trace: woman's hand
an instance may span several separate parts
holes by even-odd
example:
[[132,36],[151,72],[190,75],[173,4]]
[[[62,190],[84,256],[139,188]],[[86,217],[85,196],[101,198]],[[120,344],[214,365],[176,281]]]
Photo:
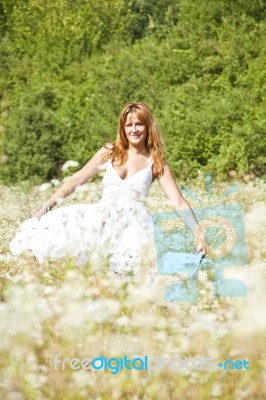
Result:
[[197,245],[197,249],[196,253],[202,252],[204,256],[205,255],[206,256],[208,252],[208,246],[206,241],[204,235],[202,237],[198,238],[196,238],[197,242],[198,242]]
[[33,214],[32,217],[37,217],[38,219],[39,222],[41,218],[41,217],[48,212],[47,208],[43,207],[42,208]]
[[197,225],[194,232],[194,235],[197,242],[197,249],[196,253],[202,252],[204,256],[208,254],[208,245],[206,241],[205,236],[200,226],[201,225]]

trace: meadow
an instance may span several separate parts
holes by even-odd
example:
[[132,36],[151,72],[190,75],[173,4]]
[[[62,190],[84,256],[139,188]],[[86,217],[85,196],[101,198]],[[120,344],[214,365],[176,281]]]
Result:
[[[144,270],[137,276],[115,276],[108,270],[108,266],[91,263],[81,269],[66,261],[49,262],[39,265],[30,252],[21,256],[10,256],[8,246],[20,223],[31,215],[54,188],[50,182],[38,186],[26,185],[1,187],[1,227],[0,270],[1,358],[0,365],[1,371],[0,398],[9,400],[38,399],[93,399],[97,400],[122,399],[221,399],[265,399],[265,336],[266,320],[265,315],[266,297],[265,293],[266,273],[265,207],[266,185],[262,180],[258,179],[245,183],[239,183],[237,192],[228,197],[225,202],[237,202],[242,205],[249,260],[247,265],[225,268],[224,277],[243,280],[249,289],[245,298],[217,297],[213,294],[213,273],[207,270],[199,272],[199,302],[165,302],[163,293],[167,284],[175,283],[177,278],[173,276],[162,276],[155,267],[152,273]],[[209,370],[193,368],[172,369],[166,361],[164,368],[153,370],[122,370],[115,375],[109,370],[72,370],[67,364],[64,370],[54,368],[54,356],[61,354],[58,358],[113,357],[159,357],[189,359],[209,357],[222,362],[227,359],[248,361],[250,369],[239,370],[230,368]],[[101,195],[101,182],[96,180],[85,185],[65,200],[64,204],[97,202]],[[203,204],[216,204],[219,196],[228,188],[229,184],[214,184],[211,203],[208,203],[203,177],[199,176],[198,180],[191,189],[201,197]],[[170,209],[168,202],[156,183],[152,186],[147,206],[151,213]],[[197,207],[195,200],[189,199],[193,207]]]

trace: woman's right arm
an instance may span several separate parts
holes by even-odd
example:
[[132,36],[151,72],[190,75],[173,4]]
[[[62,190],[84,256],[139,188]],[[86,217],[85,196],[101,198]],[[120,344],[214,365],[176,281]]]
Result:
[[53,208],[58,202],[58,200],[66,197],[75,191],[76,187],[85,183],[90,179],[96,175],[99,171],[100,166],[103,164],[101,160],[105,156],[108,151],[104,146],[98,151],[96,152],[94,156],[90,159],[84,167],[72,175],[70,179],[61,186],[50,198],[45,205],[39,210],[33,214],[33,217],[37,217],[40,221],[41,216],[45,214],[48,210]]

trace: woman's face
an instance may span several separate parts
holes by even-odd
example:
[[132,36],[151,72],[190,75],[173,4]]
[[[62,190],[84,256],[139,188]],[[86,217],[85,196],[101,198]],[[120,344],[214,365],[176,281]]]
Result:
[[127,117],[125,123],[125,128],[124,126],[126,137],[129,143],[129,145],[136,147],[141,148],[145,146],[145,141],[147,136],[147,132],[146,125],[139,120],[136,113],[132,112],[127,115]]

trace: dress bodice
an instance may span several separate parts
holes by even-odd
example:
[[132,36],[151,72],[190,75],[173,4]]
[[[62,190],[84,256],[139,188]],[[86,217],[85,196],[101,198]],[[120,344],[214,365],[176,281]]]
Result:
[[137,172],[130,177],[126,179],[122,179],[112,165],[111,159],[109,159],[106,164],[106,168],[104,176],[102,181],[103,187],[102,201],[111,197],[126,197],[136,201],[144,203],[149,193],[149,190],[152,183],[152,168],[153,161],[146,167]]

